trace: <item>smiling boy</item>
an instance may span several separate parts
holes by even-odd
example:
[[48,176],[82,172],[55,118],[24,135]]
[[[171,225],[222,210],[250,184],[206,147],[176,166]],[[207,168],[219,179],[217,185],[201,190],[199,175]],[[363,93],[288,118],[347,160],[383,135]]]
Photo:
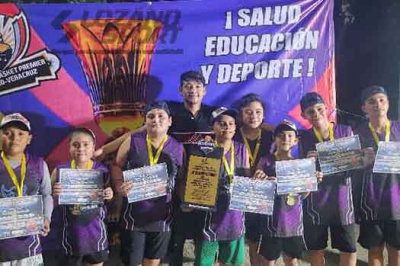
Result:
[[[49,224],[53,206],[53,200],[51,196],[51,184],[49,171],[46,163],[42,158],[33,156],[25,152],[26,147],[30,144],[32,139],[31,128],[29,121],[19,113],[14,113],[4,116],[0,124],[2,149],[0,164],[0,198],[25,196],[38,195],[42,195],[43,199],[44,228],[42,235],[45,236],[49,231]],[[18,265],[25,266],[36,266],[43,265],[40,240],[38,235],[32,235],[23,237],[0,240],[0,266]]]
[[[323,180],[318,186],[318,191],[311,192],[309,197],[305,198],[304,211],[304,234],[307,248],[311,254],[311,265],[316,266],[325,265],[324,251],[327,246],[328,236],[328,231],[330,231],[332,248],[340,249],[340,265],[345,265],[352,266],[356,265],[355,217],[351,189],[351,177],[354,172],[350,171],[325,176]],[[316,144],[320,142],[328,141],[353,135],[353,133],[350,127],[343,125],[331,123],[328,119],[327,108],[322,97],[314,91],[303,96],[300,102],[301,108],[301,116],[311,123],[312,128],[304,132],[301,136],[299,144],[300,155],[302,158],[309,157],[317,157]]]
[[[123,263],[128,266],[145,265],[157,266],[160,262],[160,259],[166,255],[170,237],[170,226],[172,218],[172,203],[171,199],[172,195],[174,180],[178,170],[182,165],[183,157],[183,146],[174,139],[167,135],[168,130],[172,122],[168,105],[164,102],[155,102],[147,106],[145,110],[145,124],[146,132],[133,133],[130,138],[126,139],[119,149],[116,159],[115,165],[112,169],[112,177],[114,186],[119,194],[124,197],[121,214],[121,254]],[[163,162],[167,163],[171,187],[168,194],[162,197],[132,203],[128,203],[127,196],[133,186],[132,181],[124,182],[122,176],[122,170],[126,170],[138,168],[145,166],[151,166]]]
[[[400,203],[398,199],[400,194],[400,175],[394,174],[372,173],[373,164],[371,163],[364,171],[362,179],[362,186],[358,192],[360,197],[360,208],[359,213],[361,218],[359,243],[368,250],[369,265],[379,266],[384,265],[384,260],[383,251],[386,245],[388,253],[389,265],[400,265]],[[359,134],[361,144],[373,161],[376,152],[380,141],[400,141],[400,123],[397,121],[392,121],[388,119],[389,101],[388,94],[384,88],[379,86],[372,86],[364,89],[361,95],[362,109],[368,117],[369,121],[356,128],[355,132]]]

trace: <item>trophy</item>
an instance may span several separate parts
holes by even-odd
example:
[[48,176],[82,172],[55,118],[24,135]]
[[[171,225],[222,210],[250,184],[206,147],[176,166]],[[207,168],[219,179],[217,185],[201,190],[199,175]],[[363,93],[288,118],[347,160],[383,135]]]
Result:
[[90,19],[67,22],[63,24],[63,28],[79,60],[85,76],[94,112],[95,121],[107,135],[115,138],[122,133],[139,127],[143,124],[144,118],[143,110],[145,105],[146,82],[150,67],[152,57],[160,32],[163,26],[161,22],[150,20],[122,19]]

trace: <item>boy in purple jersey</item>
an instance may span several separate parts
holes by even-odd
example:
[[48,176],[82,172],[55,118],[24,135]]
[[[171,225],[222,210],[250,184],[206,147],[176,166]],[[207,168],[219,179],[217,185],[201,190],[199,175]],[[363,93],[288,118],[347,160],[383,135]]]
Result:
[[[250,93],[241,98],[238,103],[240,129],[235,133],[235,140],[245,144],[250,161],[251,175],[253,175],[260,158],[270,153],[271,146],[273,139],[271,131],[263,129],[262,126],[264,118],[265,104],[258,94]],[[260,229],[260,214],[252,213],[245,213],[246,239],[248,240],[250,261],[252,266],[261,266],[264,262],[264,258],[257,253],[257,243],[260,236],[259,227]]]
[[[310,193],[303,193],[294,195],[276,195],[274,205],[274,210],[273,215],[264,215],[260,216],[261,234],[257,242],[257,251],[268,261],[264,264],[274,266],[275,262],[283,252],[283,258],[285,265],[290,266],[298,265],[296,259],[301,258],[304,247],[303,232],[303,216],[302,205],[303,201]],[[289,121],[283,120],[274,131],[274,135],[276,150],[274,156],[269,155],[261,159],[257,167],[258,169],[255,174],[255,178],[267,178],[272,180],[276,180],[275,161],[280,160],[289,160],[293,159],[291,152],[292,148],[298,143],[298,132],[296,126]],[[322,173],[317,171],[319,182],[322,178]]]
[[369,121],[359,126],[355,131],[359,135],[362,147],[366,149],[368,157],[371,158],[371,163],[364,171],[361,188],[358,192],[360,195],[360,230],[359,243],[368,250],[369,265],[384,265],[383,249],[386,246],[388,253],[389,265],[400,265],[400,175],[396,174],[392,174],[372,173],[373,164],[372,163],[379,145],[379,141],[400,141],[400,123],[397,121],[390,121],[387,115],[389,107],[389,101],[388,96],[384,88],[379,86],[372,86],[363,90],[361,97],[362,105],[362,110],[369,116]]
[[[84,264],[85,265],[101,266],[108,258],[108,242],[104,220],[106,216],[106,209],[104,205],[100,206],[96,204],[86,204],[82,205],[58,205],[57,207],[61,213],[62,233],[61,243],[63,252],[66,257],[63,258],[65,265],[71,266]],[[62,185],[58,179],[58,171],[63,168],[82,169],[94,169],[104,171],[104,183],[106,187],[103,191],[103,196],[105,200],[111,200],[113,197],[113,191],[109,186],[108,170],[105,166],[92,160],[95,149],[95,135],[91,130],[84,128],[75,128],[70,135],[69,153],[70,151],[71,161],[60,165],[52,172],[53,196],[57,197],[62,194]]]
[[[31,127],[29,122],[25,117],[18,113],[15,113],[4,116],[0,123],[2,148],[0,164],[0,198],[39,195],[43,196],[44,231],[41,235],[46,236],[49,231],[49,224],[53,207],[53,201],[51,197],[51,185],[49,171],[47,165],[43,159],[26,153],[25,150],[32,140]],[[0,240],[0,266],[8,266],[12,265],[27,266],[36,266],[43,265],[43,261],[41,253],[41,243],[38,235],[32,235],[30,236],[20,237]]]
[[[174,179],[179,169],[182,165],[183,157],[183,146],[167,134],[172,121],[168,105],[164,102],[157,102],[147,106],[145,110],[145,122],[146,132],[140,132],[132,134],[130,138],[126,139],[119,149],[116,160],[115,165],[112,169],[112,176],[114,184],[119,194],[124,197],[123,200],[121,216],[121,254],[123,263],[128,266],[147,265],[156,266],[166,254],[170,237],[170,226],[172,218],[172,191],[174,187]],[[126,196],[133,187],[132,181],[124,182],[122,176],[122,170],[128,170],[161,163],[167,164],[170,181],[168,195],[161,197],[128,204]]]
[[[244,265],[244,213],[240,211],[235,211],[229,210],[230,194],[231,181],[234,175],[248,176],[250,166],[245,145],[244,145],[233,140],[236,129],[236,122],[237,112],[233,110],[228,110],[225,108],[221,108],[213,112],[213,131],[215,135],[216,144],[223,148],[223,154],[218,191],[217,205],[215,212],[207,211],[201,237],[197,240],[195,266],[209,266],[214,264],[217,254],[220,264],[233,265]],[[191,211],[188,207],[184,211]]]
[[[304,218],[304,235],[307,249],[311,252],[311,263],[313,266],[325,265],[324,250],[327,246],[328,234],[328,230],[330,230],[331,236],[331,246],[340,250],[340,265],[356,265],[356,253],[355,222],[353,202],[351,188],[351,176],[354,172],[352,171],[325,176],[323,180],[318,186],[318,191],[310,193],[310,196],[305,199],[303,208]],[[330,123],[327,114],[327,109],[321,96],[314,91],[303,96],[300,102],[302,114],[302,117],[312,124],[312,128],[304,132],[300,136],[299,149],[301,158],[310,157],[317,157],[316,146],[317,142],[330,141],[335,139],[353,135],[351,128],[347,126]]]

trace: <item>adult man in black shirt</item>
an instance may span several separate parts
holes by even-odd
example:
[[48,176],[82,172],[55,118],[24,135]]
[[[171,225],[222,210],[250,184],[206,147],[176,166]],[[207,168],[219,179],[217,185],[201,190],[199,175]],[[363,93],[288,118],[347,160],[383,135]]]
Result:
[[[212,112],[217,108],[203,104],[202,101],[206,93],[205,81],[203,76],[200,72],[194,71],[188,71],[181,74],[179,91],[183,98],[183,102],[167,101],[167,103],[171,112],[172,124],[169,130],[168,134],[177,137],[179,141],[187,140],[188,136],[180,136],[180,133],[194,133],[199,132],[206,133],[210,133],[211,129]],[[144,126],[133,131],[128,132],[117,139],[103,146],[97,153],[101,153],[101,157],[117,151],[122,142],[133,133],[144,130]]]

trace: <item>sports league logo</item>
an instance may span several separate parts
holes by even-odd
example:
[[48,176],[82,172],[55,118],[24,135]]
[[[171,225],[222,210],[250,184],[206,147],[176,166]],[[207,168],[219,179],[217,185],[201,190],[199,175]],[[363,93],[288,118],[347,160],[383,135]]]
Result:
[[28,22],[24,13],[21,11],[17,14],[11,15],[0,13],[0,95],[6,94],[39,86],[41,81],[58,79],[56,74],[60,67],[60,61],[58,57],[44,49],[27,56],[26,54],[28,50],[30,42],[30,31]]

